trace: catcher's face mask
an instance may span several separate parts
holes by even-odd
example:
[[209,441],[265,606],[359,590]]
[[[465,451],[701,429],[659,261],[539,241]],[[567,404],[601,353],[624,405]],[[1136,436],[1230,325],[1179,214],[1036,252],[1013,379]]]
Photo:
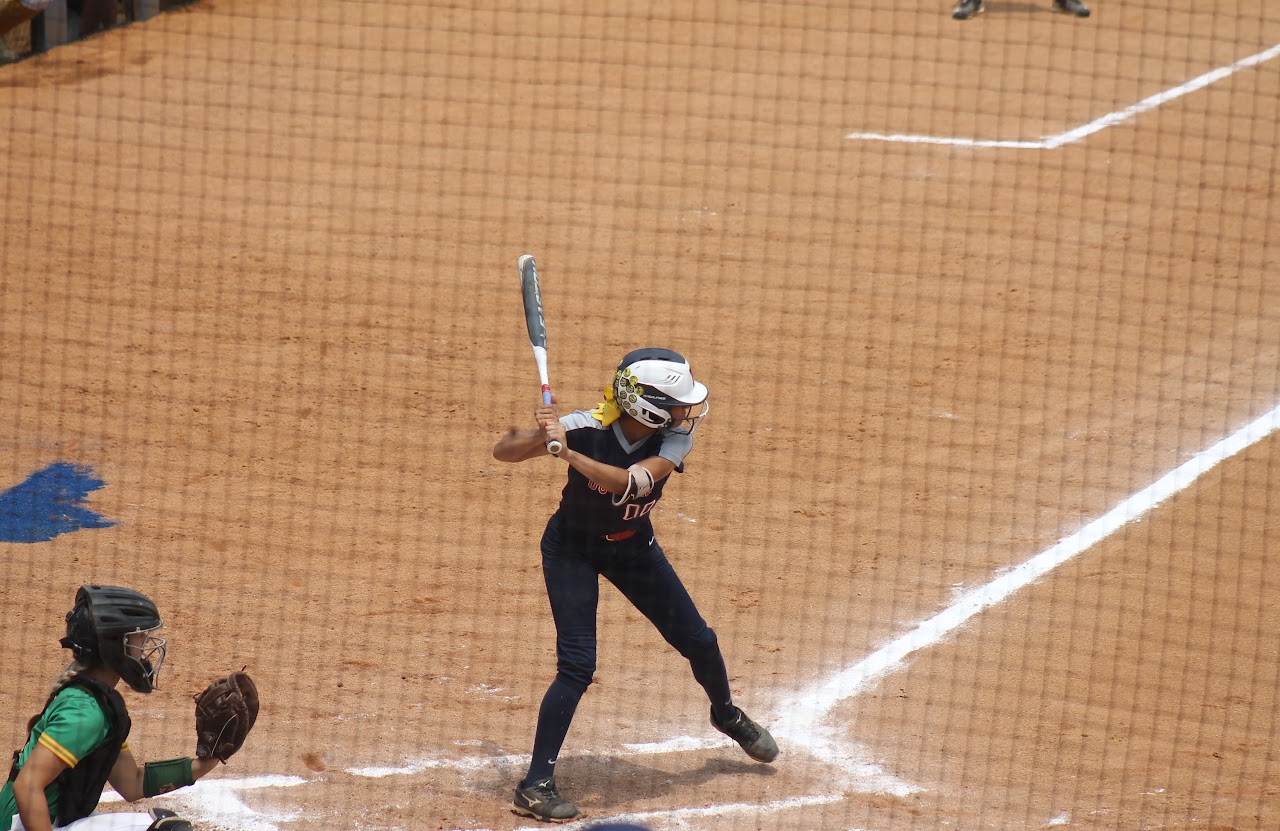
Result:
[[158,679],[165,657],[167,645],[166,639],[153,635],[160,627],[131,632],[124,636],[124,664],[119,669],[122,678],[136,691],[145,692],[158,689]]

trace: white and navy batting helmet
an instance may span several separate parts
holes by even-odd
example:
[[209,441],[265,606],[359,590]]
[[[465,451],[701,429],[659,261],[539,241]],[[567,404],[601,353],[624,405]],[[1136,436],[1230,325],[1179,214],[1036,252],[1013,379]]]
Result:
[[[615,399],[621,410],[646,426],[657,428],[665,427],[683,432],[691,432],[707,411],[708,388],[693,378],[689,362],[679,354],[669,349],[649,347],[631,351],[620,361],[614,376],[613,391]],[[691,407],[691,413],[677,423],[670,410],[677,407]]]

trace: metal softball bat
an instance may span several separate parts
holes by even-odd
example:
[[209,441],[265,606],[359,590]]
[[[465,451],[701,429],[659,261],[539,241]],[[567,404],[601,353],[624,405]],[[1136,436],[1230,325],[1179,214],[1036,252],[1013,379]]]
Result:
[[[518,258],[518,264],[526,323],[529,337],[541,385],[543,403],[549,405],[552,398],[549,382],[547,353],[547,336],[535,258],[530,254],[524,254]],[[563,448],[559,441],[551,440],[547,442],[547,451],[556,456]]]

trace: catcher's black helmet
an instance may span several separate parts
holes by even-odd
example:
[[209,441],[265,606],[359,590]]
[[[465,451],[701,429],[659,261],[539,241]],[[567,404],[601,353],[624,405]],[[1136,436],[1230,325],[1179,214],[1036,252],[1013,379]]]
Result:
[[[156,606],[148,597],[132,589],[101,585],[84,585],[77,591],[74,608],[66,615],[66,636],[59,641],[63,647],[71,649],[76,659],[91,666],[106,666],[118,673],[129,686],[138,692],[147,693],[158,687],[158,675],[165,656],[166,641],[151,634],[163,625]],[[128,637],[136,632],[144,635],[141,643],[129,644]]]

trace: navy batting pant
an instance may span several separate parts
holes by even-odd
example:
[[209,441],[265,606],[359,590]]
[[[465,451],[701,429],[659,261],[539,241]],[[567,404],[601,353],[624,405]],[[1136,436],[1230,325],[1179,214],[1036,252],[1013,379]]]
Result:
[[591,682],[596,668],[597,620],[600,575],[605,577],[656,627],[665,640],[690,662],[694,677],[705,690],[720,720],[726,720],[734,715],[726,668],[714,631],[704,621],[683,584],[649,530],[619,543],[568,534],[558,513],[550,519],[541,541],[543,572],[557,633],[557,674],[541,705],[530,770],[522,787],[546,779],[554,773],[554,765],[580,699]]

